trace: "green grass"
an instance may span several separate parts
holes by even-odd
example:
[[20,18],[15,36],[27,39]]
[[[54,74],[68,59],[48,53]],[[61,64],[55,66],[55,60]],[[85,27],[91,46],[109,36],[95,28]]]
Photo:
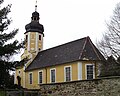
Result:
[[0,91],[0,96],[5,96],[5,91]]

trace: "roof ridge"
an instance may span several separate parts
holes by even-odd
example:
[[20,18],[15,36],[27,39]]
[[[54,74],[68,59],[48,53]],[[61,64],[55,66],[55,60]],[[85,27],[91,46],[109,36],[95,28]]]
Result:
[[67,44],[78,41],[79,40],[86,39],[88,37],[85,37],[78,39],[68,42],[55,46],[41,51],[40,52],[53,49]]
[[81,52],[79,58],[80,59],[83,53],[83,51],[86,45],[88,36],[84,38],[86,38],[86,40],[85,41]]

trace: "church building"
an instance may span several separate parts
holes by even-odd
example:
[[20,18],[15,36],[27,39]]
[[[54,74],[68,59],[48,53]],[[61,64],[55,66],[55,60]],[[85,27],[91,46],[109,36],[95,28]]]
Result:
[[77,40],[66,43],[62,45],[57,46],[49,49],[44,50],[43,47],[44,32],[44,28],[42,24],[38,23],[40,18],[39,14],[36,9],[35,12],[32,13],[31,22],[25,26],[26,32],[24,33],[25,39],[25,45],[24,52],[21,56],[21,59],[27,58],[29,59],[27,63],[23,64],[16,65],[15,78],[15,84],[20,84],[23,88],[34,89],[39,89],[41,84],[49,84],[53,83],[53,84],[57,83],[66,82],[70,82],[80,80],[87,80],[96,79],[99,75],[99,66],[103,63],[101,62],[105,60],[103,56],[92,42],[90,38],[88,37],[81,38]]

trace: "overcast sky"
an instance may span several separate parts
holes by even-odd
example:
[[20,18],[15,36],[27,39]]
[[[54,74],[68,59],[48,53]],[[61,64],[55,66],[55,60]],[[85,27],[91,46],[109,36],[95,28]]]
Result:
[[[45,28],[44,35],[45,33],[44,42],[44,49],[47,49],[64,43],[69,42],[74,40],[79,39],[83,37],[89,36],[93,42],[94,44],[97,40],[101,39],[102,33],[106,30],[105,21],[108,21],[113,12],[114,9],[119,0],[38,0],[37,6],[38,4],[37,10],[40,14],[40,23],[44,25],[44,30]],[[19,32],[17,36],[17,39],[24,39],[25,25],[29,23],[30,23],[31,19],[32,12],[36,11],[35,10],[35,4],[36,0],[5,0],[6,3],[11,3],[12,5],[10,16],[11,17],[12,17],[13,22],[11,27],[10,28],[10,29],[19,28]]]

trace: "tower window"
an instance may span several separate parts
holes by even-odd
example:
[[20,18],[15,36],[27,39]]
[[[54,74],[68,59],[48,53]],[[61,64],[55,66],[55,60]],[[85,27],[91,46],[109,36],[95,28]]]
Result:
[[39,40],[41,40],[41,35],[39,35]]

